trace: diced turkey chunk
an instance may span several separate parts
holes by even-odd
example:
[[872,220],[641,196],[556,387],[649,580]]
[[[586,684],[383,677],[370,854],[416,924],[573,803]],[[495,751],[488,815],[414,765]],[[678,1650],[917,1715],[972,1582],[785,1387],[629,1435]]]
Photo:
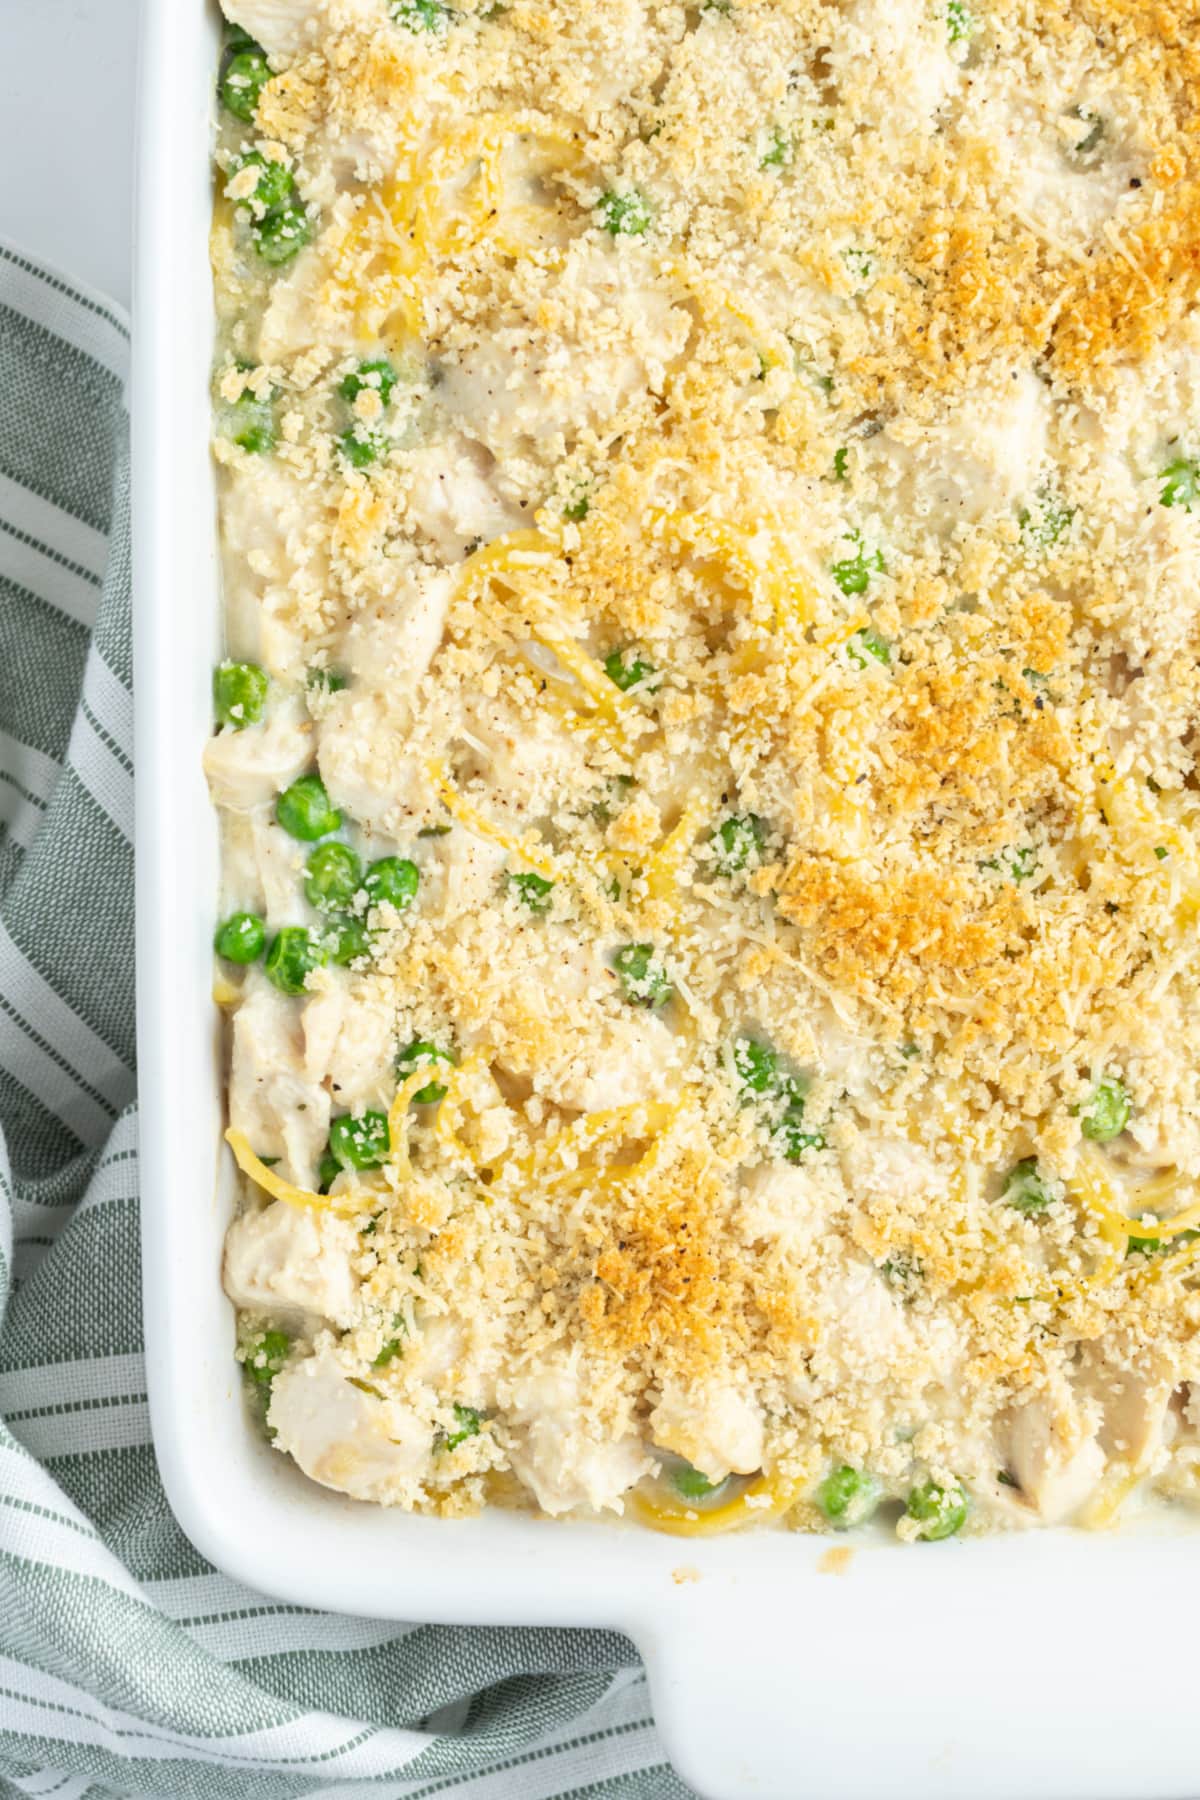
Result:
[[928,521],[936,530],[948,531],[959,523],[973,524],[991,512],[1010,510],[1034,489],[1046,452],[1050,405],[1046,386],[1028,369],[995,370],[990,381],[981,381],[946,418],[927,429],[906,418],[894,420],[867,447],[881,488],[885,515]]
[[581,114],[590,123],[601,124],[612,106],[649,78],[655,66],[648,24],[646,0],[607,0],[604,8],[558,3],[546,16],[555,18],[555,29],[563,34],[565,52],[547,66],[547,80],[554,84],[554,98],[565,112]]
[[312,978],[312,990],[302,1009],[306,1072],[313,1082],[328,1081],[337,1110],[386,1109],[393,1094],[394,1005],[372,991],[366,979],[352,984],[328,969],[318,971]]
[[392,594],[358,613],[345,635],[340,660],[350,672],[378,688],[387,687],[391,695],[412,698],[422,677],[427,673],[443,636],[446,613],[453,587],[453,576],[447,571],[418,568],[406,570]]
[[268,1417],[277,1448],[292,1455],[302,1470],[315,1481],[361,1500],[411,1503],[417,1486],[430,1469],[433,1430],[413,1409],[402,1402],[375,1395],[351,1383],[332,1350],[322,1350],[311,1357],[289,1364],[274,1380]]
[[988,152],[996,158],[996,172],[1018,216],[1053,246],[1081,249],[1100,234],[1135,188],[1150,153],[1135,97],[1117,87],[1108,90],[1086,83],[1041,81],[1040,91],[1033,90],[1023,69],[1018,74],[1011,66],[989,70],[967,85],[964,126],[987,141]]
[[222,482],[221,509],[226,636],[231,657],[259,661],[271,674],[301,675],[304,661],[301,619],[305,603],[320,601],[329,586],[328,521],[314,491],[279,455],[253,458],[253,473],[240,478],[229,476]]
[[826,1002],[821,1007],[814,1027],[818,1045],[818,1062],[822,1071],[854,1096],[866,1091],[871,1079],[870,1043],[868,1038],[849,1029],[832,1006]]
[[917,1348],[902,1304],[871,1263],[853,1261],[832,1275],[820,1290],[816,1310],[821,1326],[821,1338],[811,1362],[813,1374],[828,1386],[847,1378],[859,1379],[872,1370],[878,1379],[886,1367]]
[[264,722],[241,729],[224,728],[207,741],[204,752],[204,766],[214,802],[235,812],[247,812],[270,804],[278,794],[308,768],[314,748],[311,724],[302,716],[299,706],[291,701],[275,709]]
[[539,1094],[571,1110],[592,1111],[670,1097],[679,1082],[687,1048],[664,1021],[648,1009],[630,1007],[616,997],[614,977],[600,948],[579,942],[573,931],[540,923],[496,946],[487,967],[480,969],[478,989],[460,1015],[460,1035],[465,1046],[488,1043],[498,1065],[511,1075],[529,1079]]
[[380,0],[222,0],[222,10],[231,22],[243,27],[272,57],[286,61],[326,39],[331,30],[383,21],[384,10]]
[[1105,1358],[1100,1347],[1085,1352],[1075,1386],[1103,1409],[1098,1437],[1108,1458],[1137,1467],[1148,1467],[1164,1443],[1173,1383],[1165,1365],[1161,1371],[1127,1368]]
[[427,1394],[431,1403],[451,1401],[489,1412],[495,1405],[495,1375],[501,1331],[497,1321],[478,1312],[469,1318],[450,1313],[433,1313],[421,1305],[417,1312],[415,1332],[404,1342],[403,1371],[408,1392]]
[[257,1155],[281,1158],[280,1173],[301,1187],[313,1188],[317,1163],[327,1141],[331,1107],[327,1089],[306,1074],[300,1016],[293,1002],[275,989],[257,969],[248,975],[242,1001],[234,1016],[229,1098],[231,1126],[244,1135]]
[[387,836],[407,837],[415,819],[423,819],[434,805],[434,791],[420,756],[411,749],[409,730],[412,715],[402,696],[390,699],[382,690],[356,688],[337,695],[318,726],[318,766],[332,803],[363,826]]
[[417,1335],[405,1345],[405,1365],[412,1378],[436,1387],[457,1370],[466,1349],[468,1335],[461,1321],[448,1315],[420,1319]]
[[945,1190],[946,1176],[926,1150],[901,1138],[884,1136],[878,1133],[860,1132],[843,1157],[847,1184],[854,1193],[868,1197],[915,1199],[927,1194],[936,1195]]
[[355,206],[350,196],[342,194],[322,216],[320,235],[302,250],[274,282],[266,305],[260,316],[257,352],[261,364],[278,364],[310,350],[321,352],[342,350],[354,332],[353,293],[349,287],[339,287],[336,277],[337,263],[354,220]]
[[562,1104],[588,1112],[636,1104],[640,1101],[669,1096],[680,1077],[681,1045],[667,1025],[654,1015],[606,1020],[593,1056],[589,1059],[567,1054],[548,1057],[539,1088]]
[[731,1473],[751,1473],[761,1468],[764,1449],[764,1425],[761,1407],[730,1382],[714,1379],[686,1386],[676,1381],[665,1382],[661,1398],[649,1417],[655,1444],[682,1456],[712,1482],[720,1481]]
[[530,1489],[542,1510],[555,1515],[582,1508],[621,1510],[621,1498],[655,1465],[638,1437],[629,1431],[606,1436],[602,1424],[583,1406],[583,1382],[571,1363],[546,1361],[538,1371],[501,1385],[499,1397],[512,1438],[511,1465],[518,1478]]
[[507,855],[506,849],[491,840],[476,836],[463,827],[456,825],[438,841],[430,866],[429,888],[422,901],[428,913],[448,923],[464,914],[474,912],[495,898]]
[[227,1294],[237,1307],[274,1316],[290,1316],[348,1326],[355,1311],[358,1284],[350,1260],[359,1243],[352,1224],[330,1213],[310,1211],[277,1199],[260,1211],[243,1213],[231,1226],[225,1244],[224,1283]]
[[222,914],[227,915],[238,910],[248,910],[270,918],[273,925],[302,922],[305,916],[302,882],[305,849],[275,822],[272,808],[260,808],[248,813],[228,811],[222,815]]
[[[1198,446],[1190,439],[1194,421],[1200,418],[1200,321],[1191,318],[1135,363],[1115,369],[1111,399],[1101,412],[1083,408],[1069,419],[1070,431],[1109,453],[1100,471],[1107,482],[1118,468],[1130,486],[1134,506],[1146,496],[1141,484],[1175,454],[1194,455]],[[1137,515],[1122,521],[1127,530],[1137,527]],[[1175,451],[1167,452],[1166,442],[1175,441]]]
[[776,1242],[783,1250],[799,1253],[806,1249],[824,1229],[832,1204],[829,1191],[809,1169],[784,1162],[770,1162],[757,1165],[743,1175],[743,1200],[739,1215],[740,1232],[747,1243]]
[[627,403],[661,383],[663,372],[684,347],[688,317],[656,283],[648,254],[636,248],[622,250],[583,244],[573,248],[562,276],[561,323],[557,329],[538,318],[505,317],[457,362],[445,364],[444,402],[464,431],[502,460],[519,454],[543,466],[558,462],[584,432],[608,429]]
[[500,805],[519,796],[525,813],[538,813],[554,791],[586,783],[586,755],[582,740],[565,729],[553,717],[541,713],[532,720],[521,716],[504,699],[474,695],[465,710],[462,735],[475,754],[479,777],[489,785]]
[[491,459],[479,445],[458,434],[414,452],[407,462],[408,516],[443,559],[454,563],[471,549],[528,523],[528,512],[502,497],[489,477]]
[[307,846],[301,844],[277,823],[272,806],[249,814],[249,823],[265,913],[273,925],[304,922],[306,909],[303,885],[303,871]]
[[944,9],[929,5],[927,0],[857,0],[842,13],[839,44],[829,60],[843,100],[852,109],[883,103],[898,146],[912,134],[928,135],[933,131],[937,113],[961,78],[960,69],[948,51]]
[[1098,1409],[1079,1406],[1064,1381],[1048,1394],[1039,1394],[1012,1409],[1005,1442],[1000,1446],[1001,1466],[1007,1466],[1021,1495],[1048,1525],[1063,1522],[1075,1514],[1094,1491],[1105,1469],[1105,1456],[1097,1435]]

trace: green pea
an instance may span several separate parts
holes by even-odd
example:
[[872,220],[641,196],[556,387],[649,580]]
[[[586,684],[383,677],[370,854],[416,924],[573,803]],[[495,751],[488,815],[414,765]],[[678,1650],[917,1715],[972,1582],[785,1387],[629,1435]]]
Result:
[[439,0],[392,0],[391,15],[394,22],[415,34],[426,33],[441,35],[447,31],[452,17],[450,9]]
[[391,856],[374,861],[368,868],[363,880],[363,888],[371,906],[388,905],[398,911],[406,910],[417,894],[420,880],[419,870],[413,861]]
[[868,658],[872,658],[886,667],[891,664],[891,648],[886,638],[870,628],[865,628],[855,633],[846,646],[848,659],[860,669],[866,669]]
[[236,117],[246,123],[253,122],[263,88],[272,77],[265,51],[251,40],[247,40],[246,46],[235,50],[227,59],[219,84],[219,96],[224,107]]
[[1018,513],[1018,523],[1026,543],[1037,550],[1049,550],[1065,536],[1076,511],[1048,489],[1040,489],[1031,508],[1022,507]]
[[328,794],[320,777],[314,773],[299,778],[280,794],[276,802],[276,816],[279,823],[290,835],[304,842],[313,842],[338,830],[342,822],[341,813],[330,805]]
[[826,1140],[823,1133],[805,1128],[802,1109],[791,1108],[785,1114],[775,1132],[775,1139],[780,1151],[788,1162],[799,1163],[810,1152],[820,1151],[826,1147]]
[[290,201],[295,191],[295,181],[291,170],[280,161],[268,159],[258,151],[252,151],[238,159],[233,172],[239,172],[248,167],[257,169],[259,173],[253,195],[236,203],[240,209],[248,209],[252,200],[266,213],[275,211]]
[[796,1111],[802,1110],[806,1102],[811,1086],[810,1076],[789,1072],[781,1075],[779,1085],[780,1091],[789,1109]]
[[[414,1040],[398,1053],[395,1066],[399,1080],[405,1080],[418,1068],[439,1063],[452,1066],[458,1061],[452,1051],[443,1050],[433,1043],[425,1040]],[[420,1104],[435,1104],[445,1098],[446,1088],[444,1084],[435,1080],[415,1092],[412,1097],[414,1102]]]
[[977,28],[975,20],[963,0],[947,0],[946,13],[947,42],[955,44],[969,40]]
[[995,857],[986,859],[980,864],[981,868],[1006,874],[1016,884],[1031,878],[1037,872],[1038,860],[1036,846],[1008,846]]
[[1126,1256],[1137,1254],[1148,1257],[1200,1240],[1200,1231],[1193,1229],[1187,1229],[1173,1234],[1170,1238],[1153,1238],[1134,1235],[1129,1235],[1126,1246]]
[[630,943],[619,948],[613,955],[612,964],[619,978],[624,998],[630,1003],[653,1007],[665,1004],[673,994],[673,989],[652,943]]
[[252,389],[246,388],[230,408],[228,415],[230,440],[250,454],[267,454],[274,448],[277,440],[273,405],[269,396],[263,397],[257,396]]
[[320,845],[309,856],[306,865],[305,893],[311,905],[322,911],[337,911],[349,905],[362,882],[362,866],[360,858],[350,846],[339,842],[329,842]]
[[651,221],[651,211],[647,200],[638,190],[632,189],[625,193],[609,190],[602,196],[597,209],[599,213],[601,226],[612,235],[644,235]]
[[265,407],[256,402],[248,407],[243,399],[236,404],[242,410],[240,418],[236,420],[230,440],[248,453],[257,455],[268,454],[276,445],[277,437],[273,419],[269,407]]
[[827,1520],[840,1528],[853,1528],[867,1521],[876,1509],[883,1494],[878,1481],[867,1472],[844,1464],[830,1471],[816,1490],[816,1502]]
[[213,674],[213,696],[215,713],[219,723],[239,730],[261,719],[269,684],[265,671],[256,664],[227,661],[217,666]]
[[355,469],[364,469],[374,464],[379,457],[384,441],[377,435],[357,425],[347,428],[338,438],[338,447],[345,460]]
[[710,1497],[725,1485],[725,1481],[714,1483],[699,1470],[684,1461],[672,1467],[669,1477],[670,1484],[681,1498],[690,1501],[705,1499]]
[[346,915],[332,921],[323,938],[329,960],[337,966],[345,967],[371,955],[372,949],[371,937],[364,920],[354,915]]
[[947,1489],[931,1481],[913,1487],[907,1499],[907,1515],[921,1524],[920,1537],[926,1541],[939,1541],[957,1533],[965,1522],[968,1510],[967,1498],[962,1488],[956,1484]]
[[842,251],[842,257],[853,277],[860,287],[865,285],[870,281],[873,271],[874,263],[872,255],[867,251],[859,247],[848,247]]
[[889,1286],[906,1298],[913,1297],[923,1278],[923,1266],[919,1259],[900,1253],[886,1259],[880,1266],[880,1273]]
[[482,1422],[482,1414],[477,1410],[455,1402],[453,1407],[456,1425],[454,1430],[445,1435],[444,1444],[446,1449],[453,1450],[469,1438],[478,1435]]
[[327,1147],[322,1155],[318,1167],[318,1191],[323,1194],[327,1193],[340,1171],[340,1166]]
[[747,1038],[740,1038],[735,1041],[733,1048],[734,1067],[741,1084],[755,1093],[764,1094],[773,1090],[777,1077],[777,1053],[772,1046],[764,1042]]
[[289,927],[281,928],[273,939],[267,953],[265,972],[274,985],[286,994],[295,996],[304,992],[308,975],[326,961],[325,949],[316,933],[305,927]]
[[1015,884],[1031,878],[1037,871],[1038,861],[1036,847],[1027,845],[1010,848],[1001,853],[1001,860]]
[[856,548],[853,555],[835,562],[831,567],[831,572],[842,593],[848,597],[859,595],[867,591],[873,572],[881,572],[886,568],[882,553],[877,549],[868,553],[860,532],[854,531],[849,535]]
[[618,775],[609,779],[604,794],[591,808],[592,816],[600,826],[607,827],[616,812],[624,807],[630,791],[636,784],[633,777],[625,775]]
[[543,877],[532,871],[508,875],[508,884],[532,914],[542,915],[548,912],[551,904],[550,897],[554,887],[554,881]]
[[299,202],[286,205],[271,213],[252,229],[257,251],[262,260],[272,266],[279,266],[291,260],[311,238],[311,224],[305,209]]
[[1003,1195],[1004,1202],[1023,1214],[1030,1215],[1042,1212],[1052,1204],[1053,1196],[1040,1175],[1037,1157],[1028,1157],[1017,1162],[1009,1173]]
[[1089,128],[1071,149],[1071,153],[1077,160],[1086,160],[1092,158],[1100,145],[1105,133],[1105,124],[1103,118],[1091,108],[1077,104],[1072,110],[1075,116]]
[[376,1368],[385,1367],[402,1352],[404,1339],[407,1334],[407,1328],[402,1314],[397,1312],[392,1316],[392,1329],[395,1334],[384,1343],[371,1365]]
[[1158,478],[1160,483],[1160,504],[1167,507],[1181,506],[1189,512],[1200,493],[1200,464],[1189,459],[1177,458],[1168,464],[1161,472]]
[[387,406],[398,379],[397,373],[391,362],[387,358],[367,359],[359,363],[358,368],[345,376],[339,385],[339,394],[348,402],[353,403],[362,391],[378,392],[382,405]]
[[380,1111],[367,1111],[359,1116],[347,1114],[335,1119],[331,1124],[329,1138],[329,1152],[340,1168],[364,1171],[379,1167],[386,1159],[391,1148],[387,1114]]
[[1131,1113],[1131,1104],[1128,1091],[1119,1079],[1106,1077],[1096,1084],[1090,1097],[1080,1110],[1082,1131],[1084,1136],[1093,1141],[1103,1143],[1116,1138],[1126,1129]]
[[222,923],[216,934],[215,945],[218,954],[227,960],[239,964],[249,964],[257,960],[265,948],[266,934],[263,920],[254,913],[241,911],[234,913]]
[[[627,692],[639,684],[650,680],[657,672],[653,665],[643,660],[636,652],[620,648],[612,650],[605,658],[603,666],[608,677],[622,692]],[[657,682],[647,690],[652,693],[657,691]]]
[[285,1332],[275,1329],[268,1329],[256,1335],[246,1346],[243,1359],[243,1367],[248,1377],[260,1388],[269,1389],[286,1362],[291,1350],[291,1339]]
[[757,815],[751,813],[743,815],[734,815],[724,820],[715,832],[711,841],[718,870],[728,877],[741,872],[750,864],[761,860],[767,836],[766,822]]

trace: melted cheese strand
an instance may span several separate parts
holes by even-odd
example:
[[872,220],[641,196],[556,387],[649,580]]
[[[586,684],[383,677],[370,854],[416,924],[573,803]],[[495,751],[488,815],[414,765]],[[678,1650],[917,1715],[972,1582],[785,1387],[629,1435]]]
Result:
[[378,1196],[361,1187],[336,1195],[321,1195],[294,1185],[278,1175],[253,1152],[244,1135],[230,1127],[224,1134],[239,1168],[259,1187],[276,1199],[306,1210],[330,1212],[342,1217],[353,1217],[375,1204]]

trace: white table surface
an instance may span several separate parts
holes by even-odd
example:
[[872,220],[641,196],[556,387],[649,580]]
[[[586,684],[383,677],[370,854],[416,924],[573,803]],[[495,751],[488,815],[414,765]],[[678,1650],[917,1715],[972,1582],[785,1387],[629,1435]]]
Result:
[[128,305],[130,293],[132,154],[139,0],[0,0],[0,237]]

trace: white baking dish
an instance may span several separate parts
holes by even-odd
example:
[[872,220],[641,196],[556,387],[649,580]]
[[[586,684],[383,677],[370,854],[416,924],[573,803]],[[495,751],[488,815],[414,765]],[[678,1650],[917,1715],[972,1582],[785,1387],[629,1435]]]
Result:
[[210,670],[220,646],[213,492],[207,447],[212,322],[207,254],[210,115],[218,26],[204,0],[146,0],[136,272],[135,421],[139,1034],[147,1366],[156,1448],[169,1499],[187,1535],[216,1565],[287,1601],[381,1617],[489,1624],[607,1625],[628,1631],[647,1661],[656,1714],[669,1752],[689,1783],[716,1800],[849,1796],[887,1800],[1170,1800],[1200,1794],[1200,1751],[1192,1721],[1191,1624],[1200,1598],[1200,1537],[1151,1526],[1109,1537],[1057,1532],[908,1548],[879,1539],[856,1551],[845,1574],[821,1572],[829,1542],[778,1532],[693,1543],[615,1526],[542,1522],[501,1514],[454,1524],[361,1506],[312,1485],[250,1430],[232,1357],[234,1318],[218,1284],[221,1243],[233,1195],[232,1165],[220,1146],[221,1084],[210,982],[217,839],[199,760],[210,725]]

